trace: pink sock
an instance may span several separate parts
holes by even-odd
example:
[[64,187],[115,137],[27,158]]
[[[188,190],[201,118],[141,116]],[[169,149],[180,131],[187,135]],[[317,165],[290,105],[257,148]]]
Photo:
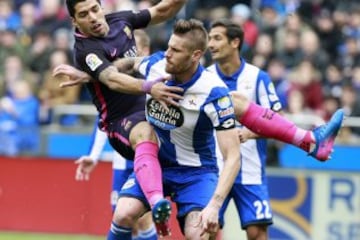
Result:
[[163,194],[162,177],[162,173],[158,158],[158,144],[148,141],[147,142],[143,142],[136,145],[135,153],[134,166],[134,170],[138,181],[151,207],[160,199],[164,198]]
[[297,127],[294,123],[286,119],[279,114],[269,109],[263,107],[251,102],[248,108],[244,114],[239,118],[239,122],[245,126],[252,131],[260,135],[268,138],[272,138],[283,142],[292,144],[299,147],[309,153],[311,143],[314,143],[311,132]]

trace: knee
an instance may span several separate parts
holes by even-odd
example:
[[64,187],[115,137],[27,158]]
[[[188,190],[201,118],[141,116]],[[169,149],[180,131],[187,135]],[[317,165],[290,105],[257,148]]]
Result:
[[248,240],[267,240],[267,226],[255,225],[257,226],[253,225],[255,226],[250,226],[246,229],[247,237]]
[[121,211],[116,209],[113,214],[113,222],[120,226],[128,228],[134,228],[135,225],[138,218],[138,214],[136,212],[127,210],[127,209],[122,208]]
[[156,143],[157,143],[157,138],[154,130],[150,124],[148,122],[144,121],[139,123],[134,127],[132,128],[129,139],[132,146],[134,147],[139,143],[145,141],[150,141]]

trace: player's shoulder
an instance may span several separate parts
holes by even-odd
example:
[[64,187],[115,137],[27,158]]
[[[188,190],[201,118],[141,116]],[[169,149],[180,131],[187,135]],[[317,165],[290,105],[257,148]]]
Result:
[[121,20],[125,20],[125,21],[133,16],[135,13],[134,11],[126,10],[122,10],[124,11],[119,11],[106,14],[105,17],[107,22],[110,23],[115,22]]
[[209,85],[209,87],[215,87],[219,86],[220,87],[224,87],[226,86],[222,79],[221,79],[217,73],[208,67],[204,69],[201,75],[201,79],[206,82],[207,85]]

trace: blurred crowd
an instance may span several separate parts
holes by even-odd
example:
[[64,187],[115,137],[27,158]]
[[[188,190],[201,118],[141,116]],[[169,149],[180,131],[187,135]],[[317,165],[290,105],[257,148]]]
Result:
[[[230,18],[243,27],[245,34],[242,56],[247,61],[267,71],[270,75],[286,112],[302,118],[317,115],[326,121],[338,107],[343,107],[349,116],[360,117],[360,2],[356,0],[256,0],[250,1],[188,0],[186,7],[178,14],[178,18],[196,18],[202,20],[207,27],[213,19]],[[51,73],[53,68],[61,63],[72,63],[73,30],[63,0],[0,0],[0,154],[15,155],[39,150],[39,128],[52,122],[52,109],[58,105],[91,102],[83,86],[62,89],[57,86],[62,79],[54,78]],[[165,50],[171,31],[172,21],[151,27],[146,30],[150,37],[152,51]],[[109,12],[120,10],[137,10],[147,8],[157,2],[156,0],[102,0],[103,7]],[[343,142],[356,143],[360,135],[360,128],[348,127],[343,130]],[[60,120],[60,124],[67,126],[76,126],[79,122],[79,115],[65,115]],[[211,60],[207,54],[203,61],[205,65],[211,64]]]

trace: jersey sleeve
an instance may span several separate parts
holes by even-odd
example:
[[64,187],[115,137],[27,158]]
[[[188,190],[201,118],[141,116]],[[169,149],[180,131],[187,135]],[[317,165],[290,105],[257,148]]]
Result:
[[159,78],[168,76],[169,74],[165,72],[165,63],[164,52],[160,51],[149,56],[144,58],[140,64],[138,70],[145,78],[147,80],[154,80]]
[[272,109],[274,111],[280,111],[282,108],[279,98],[276,93],[274,85],[270,77],[266,72],[260,70],[259,74],[257,87],[256,92],[257,90],[257,101],[261,106]]
[[88,49],[78,53],[75,60],[76,60],[77,66],[79,68],[89,74],[93,79],[98,80],[101,72],[108,67],[112,65],[112,63],[106,58],[105,51],[100,49],[92,49],[90,48]]
[[235,120],[234,109],[233,104],[229,95],[224,95],[226,96],[223,96],[213,100],[205,105],[204,110],[206,114],[210,119],[212,121],[213,125],[216,130],[225,130],[230,129],[235,127]]
[[143,9],[145,10],[135,11],[122,11],[115,13],[109,14],[109,17],[120,18],[124,20],[129,23],[132,27],[134,29],[139,29],[144,28],[148,26],[151,20],[151,16],[149,10],[147,9]]

